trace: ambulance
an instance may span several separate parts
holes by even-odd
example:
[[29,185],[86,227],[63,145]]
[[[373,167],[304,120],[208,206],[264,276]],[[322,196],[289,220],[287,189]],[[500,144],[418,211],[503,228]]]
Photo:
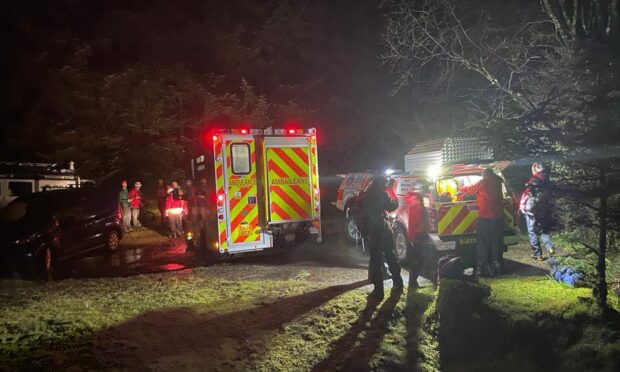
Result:
[[297,128],[267,129],[240,128],[236,129],[220,129],[208,131],[200,146],[193,148],[190,165],[191,177],[197,186],[204,177],[208,185],[209,205],[206,221],[191,221],[192,228],[187,234],[186,239],[209,254],[218,257],[294,246],[308,240],[321,241],[321,219],[316,130],[312,128],[306,130]]

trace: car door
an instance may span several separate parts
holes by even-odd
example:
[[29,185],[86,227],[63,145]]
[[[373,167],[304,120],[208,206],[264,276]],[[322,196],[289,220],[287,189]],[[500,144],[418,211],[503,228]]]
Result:
[[116,198],[106,195],[94,194],[84,198],[82,205],[84,225],[86,229],[85,234],[87,234],[86,243],[86,248],[91,248],[100,246],[105,243],[105,236],[110,224],[113,219],[118,208]]
[[76,200],[60,209],[58,218],[61,241],[61,256],[69,256],[82,252],[88,245],[88,239],[92,229],[89,222],[84,219],[83,210],[79,200]]

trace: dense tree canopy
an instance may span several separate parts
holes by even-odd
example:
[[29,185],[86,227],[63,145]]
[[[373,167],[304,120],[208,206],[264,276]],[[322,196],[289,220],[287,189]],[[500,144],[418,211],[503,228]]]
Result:
[[[402,91],[395,97],[388,96],[391,83],[378,58],[382,20],[377,1],[367,0],[354,2],[249,0],[109,1],[102,3],[83,0],[25,0],[0,4],[0,15],[5,30],[0,37],[0,77],[4,83],[0,90],[0,110],[3,119],[0,153],[2,159],[74,161],[91,176],[101,176],[114,171],[157,173],[180,169],[184,141],[180,135],[191,137],[191,131],[217,117],[233,125],[251,118],[248,104],[241,103],[250,89],[264,111],[265,119],[252,125],[279,125],[290,120],[318,128],[322,172],[382,167],[400,163],[404,152],[417,141],[433,136],[430,122],[461,120],[446,109],[414,111],[416,102],[425,100],[424,92]],[[151,151],[162,151],[163,156],[153,157]],[[159,158],[153,165],[145,160]]]
[[461,104],[468,109],[466,132],[487,137],[496,149],[497,156],[510,159],[521,159],[522,165],[535,160],[550,161],[553,165],[557,199],[556,207],[561,223],[571,240],[580,245],[596,269],[595,290],[602,309],[606,306],[606,265],[607,249],[618,251],[620,197],[620,27],[618,20],[620,9],[618,1],[596,0],[558,0],[497,2],[481,0],[456,1],[452,0],[389,0],[384,3],[388,13],[385,35],[386,50],[383,57],[396,73],[398,87],[413,83],[433,95],[462,97]]

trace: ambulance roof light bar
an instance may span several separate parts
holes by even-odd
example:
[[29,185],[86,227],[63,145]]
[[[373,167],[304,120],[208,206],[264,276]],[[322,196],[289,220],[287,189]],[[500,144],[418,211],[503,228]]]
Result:
[[260,135],[264,134],[262,129],[244,128],[236,128],[234,129],[215,129],[214,132],[216,134],[227,134],[248,135]]
[[310,128],[305,130],[300,128],[278,128],[274,129],[270,127],[265,129],[251,128],[247,128],[243,128],[227,129],[220,128],[213,131],[213,139],[215,140],[216,135],[228,134],[247,135],[272,135],[283,136],[310,135],[316,135],[316,128]]

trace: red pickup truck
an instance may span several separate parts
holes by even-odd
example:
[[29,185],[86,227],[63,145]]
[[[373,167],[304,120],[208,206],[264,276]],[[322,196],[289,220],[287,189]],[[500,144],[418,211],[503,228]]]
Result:
[[[400,205],[398,209],[390,214],[394,221],[395,253],[400,260],[405,260],[408,250],[413,246],[413,231],[419,224],[418,218],[408,215],[413,208],[408,203],[415,199],[405,197],[408,192],[414,191],[414,185],[421,181],[427,186],[425,192],[421,192],[423,204],[427,215],[430,240],[424,249],[433,252],[432,257],[435,263],[440,256],[451,253],[455,253],[469,260],[473,260],[475,256],[475,248],[477,243],[476,228],[476,222],[478,215],[478,207],[474,196],[458,194],[460,187],[475,183],[480,180],[483,169],[491,164],[456,164],[442,167],[432,177],[420,174],[399,175],[394,177],[394,190]],[[504,242],[506,246],[517,244],[519,240],[519,235],[517,215],[517,204],[506,181],[503,185],[505,226],[504,233]],[[501,171],[496,173],[502,178]]]

